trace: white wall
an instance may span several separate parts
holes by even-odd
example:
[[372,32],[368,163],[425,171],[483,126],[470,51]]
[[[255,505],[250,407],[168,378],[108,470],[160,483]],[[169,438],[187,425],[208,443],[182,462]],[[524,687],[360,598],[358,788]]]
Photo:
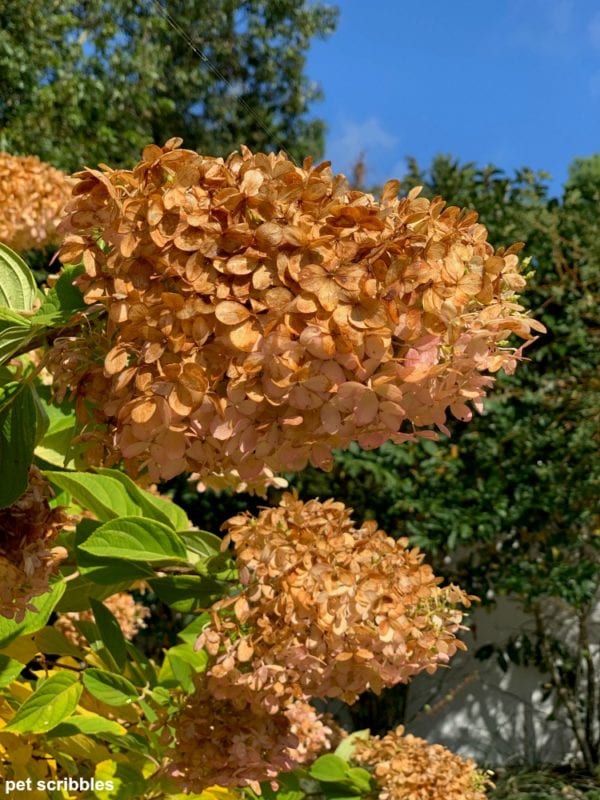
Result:
[[[505,674],[497,664],[495,656],[486,661],[476,659],[473,652],[486,643],[500,643],[524,629],[532,630],[531,620],[522,613],[516,603],[501,597],[493,611],[477,608],[467,623],[473,630],[464,636],[469,649],[466,653],[459,653],[452,659],[448,668],[439,670],[432,676],[424,674],[412,680],[410,687],[406,731],[444,745],[461,755],[474,758],[479,764],[494,766],[515,763],[539,764],[546,762],[560,763],[576,753],[573,737],[562,720],[552,721],[547,718],[552,708],[552,699],[542,703],[540,687],[544,679],[539,670],[511,665]],[[430,711],[422,708],[427,704],[431,705]]]

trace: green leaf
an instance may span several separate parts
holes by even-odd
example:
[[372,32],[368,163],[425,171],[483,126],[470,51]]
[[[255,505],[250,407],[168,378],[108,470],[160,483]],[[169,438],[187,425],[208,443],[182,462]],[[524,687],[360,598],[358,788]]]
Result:
[[351,783],[361,793],[367,793],[372,789],[371,778],[371,774],[365,769],[358,767],[352,767],[348,769],[347,778]]
[[127,651],[126,642],[118,622],[110,610],[100,602],[91,598],[90,602],[96,623],[103,643],[114,660],[118,668],[123,669],[127,662]]
[[4,323],[8,326],[22,327],[27,329],[31,329],[31,324],[28,317],[3,305],[0,305],[0,330],[4,330]]
[[362,794],[352,793],[350,789],[346,786],[341,785],[339,786],[331,784],[327,787],[326,796],[327,798],[333,800],[361,800]]
[[0,365],[6,363],[18,350],[24,346],[33,333],[31,325],[29,321],[18,314],[0,306]]
[[36,386],[38,395],[48,417],[49,421],[48,428],[35,450],[35,455],[48,463],[61,468],[72,468],[71,452],[73,439],[76,431],[76,421],[72,405],[65,403],[60,406],[55,405],[52,401],[51,393],[49,387],[39,384]]
[[8,726],[3,730],[18,733],[45,733],[58,725],[71,715],[77,706],[82,691],[82,687],[77,676],[71,673],[59,672],[44,680],[36,691],[22,704]]
[[16,660],[20,661],[23,666],[27,665],[31,660],[35,658],[39,651],[31,635],[24,635],[19,637],[3,648],[3,653],[8,656]]
[[30,385],[24,383],[13,382],[0,387],[0,474],[3,478],[0,482],[0,508],[10,506],[27,488],[29,470],[33,457],[36,435],[37,419],[35,402]]
[[310,776],[315,779],[324,782],[342,782],[346,780],[349,767],[348,763],[337,755],[331,754],[326,754],[318,758],[310,767],[309,772]]
[[137,699],[137,690],[131,682],[122,676],[102,670],[94,668],[89,668],[83,674],[83,683],[86,689],[92,696],[108,705],[115,706],[130,704]]
[[[97,626],[93,622],[88,619],[80,619],[72,621],[76,629],[83,637],[88,644],[97,652],[100,657],[107,653],[103,646],[99,648],[95,648],[96,644],[101,645],[100,637]],[[111,670],[116,670],[116,666],[112,659],[108,668]]]
[[142,699],[138,701],[141,709],[144,715],[146,720],[151,724],[155,723],[158,719],[158,715],[154,709],[149,703]]
[[[190,694],[194,692],[194,686],[193,677],[194,671],[191,665],[186,661],[180,658],[175,654],[171,654],[162,666],[159,680],[164,684],[173,683],[177,686],[179,686],[186,692]],[[172,673],[173,679],[172,679],[168,672]]]
[[18,677],[24,668],[24,665],[18,661],[0,653],[0,688],[3,688],[7,686]]
[[13,380],[13,373],[6,369],[6,374],[10,375],[11,379],[4,382],[0,388],[0,414],[7,412],[16,401],[26,385],[22,382]]
[[98,528],[78,547],[85,552],[98,557],[156,564],[186,564],[186,549],[181,540],[172,529],[156,521],[139,517],[124,517],[107,522]]
[[63,268],[59,277],[54,286],[49,289],[39,309],[32,319],[34,325],[53,326],[68,323],[74,313],[86,308],[81,291],[73,284],[73,280],[84,271],[83,265],[72,266],[68,265]]
[[167,576],[151,579],[149,583],[152,589],[160,599],[175,610],[186,613],[201,608],[208,608],[218,599],[223,596],[224,592],[227,586],[211,578],[191,575],[182,575],[180,576]]
[[[122,562],[114,562],[114,564],[109,563],[95,570],[91,568],[85,569],[85,573],[68,582],[64,596],[59,603],[56,610],[61,612],[88,610],[92,596],[97,600],[104,600],[117,592],[127,590],[142,572],[137,565],[131,564],[126,565]],[[98,571],[101,575],[102,580],[95,581]],[[115,573],[117,567],[123,571],[123,575]],[[129,565],[129,570],[122,568]]]
[[121,517],[135,516],[140,515],[138,506],[129,496],[120,482],[112,477],[90,473],[78,472],[66,472],[49,470],[43,472],[44,476],[54,485],[70,493],[73,499],[83,508],[93,513],[102,523]]
[[74,645],[56,628],[52,626],[48,626],[41,629],[34,637],[34,641],[40,652],[49,655],[71,656],[75,658],[82,659],[84,655],[81,650]]
[[64,581],[57,581],[47,593],[36,598],[32,598],[31,604],[36,607],[36,611],[30,611],[26,613],[19,635],[23,635],[36,632],[45,626],[52,613],[66,590]]
[[160,683],[168,686],[170,685],[181,686],[186,692],[190,693],[194,691],[193,675],[205,671],[208,663],[208,654],[203,650],[195,650],[193,645],[187,643],[171,647],[165,654],[165,659],[160,669],[158,678]]
[[201,672],[205,670],[208,663],[208,654],[202,649],[196,650],[194,646],[186,643],[187,644],[174,645],[166,651],[166,657],[170,657],[174,655],[190,664],[196,672]]
[[32,600],[32,604],[38,611],[27,611],[24,618],[20,624],[0,616],[0,648],[4,647],[16,638],[23,635],[36,632],[45,626],[50,616],[58,604],[65,591],[65,581],[58,581],[48,593]]
[[210,623],[210,617],[208,613],[205,612],[198,615],[193,621],[177,634],[180,639],[193,645],[206,625]]
[[[101,526],[102,523],[97,520],[84,517],[79,520],[76,526],[73,543],[75,549],[85,542],[94,531]],[[80,559],[79,566],[85,565],[89,563],[91,565],[98,564],[97,560],[90,556],[84,560],[83,558]],[[68,503],[72,502],[68,493],[65,493],[68,498]]]
[[195,559],[190,558],[191,563],[196,563],[202,559],[206,559],[216,556],[221,553],[222,540],[217,536],[211,532],[195,529],[179,530],[179,534],[185,543],[187,550],[199,557]]
[[30,269],[20,256],[5,245],[0,243],[0,305],[5,306],[13,310],[30,311],[37,293],[37,289],[34,277]]
[[[75,502],[93,513],[103,523],[119,517],[132,517],[137,516],[156,521],[176,531],[189,527],[189,521],[184,511],[175,504],[141,489],[125,474],[117,470],[101,469],[96,473],[48,471],[44,473],[53,484],[70,493]],[[50,427],[49,435],[59,436],[66,429],[70,436],[74,426],[73,419],[69,418],[60,429]],[[46,436],[41,445],[52,445]]]
[[369,738],[370,734],[370,729],[363,729],[358,731],[353,732],[343,739],[336,749],[334,754],[342,759],[342,760],[347,761],[351,760],[354,748],[358,740],[365,740]]
[[225,581],[235,581],[238,577],[237,569],[231,553],[227,551],[198,562],[194,565],[195,569],[201,574],[208,574],[218,580]]
[[129,496],[139,509],[141,516],[156,520],[172,527],[175,531],[186,530],[190,524],[188,517],[182,509],[174,503],[152,494],[138,487],[127,475],[117,470],[103,468],[98,470],[98,474],[109,477],[120,482]]
[[125,749],[129,751],[146,755],[151,755],[151,750],[150,743],[146,737],[136,733],[126,733],[125,735],[121,734],[119,735],[109,734],[103,737],[108,742],[114,745],[121,750]]
[[115,721],[98,716],[91,716],[75,715],[69,718],[67,722],[61,723],[50,733],[49,738],[56,737],[70,736],[82,733],[88,735],[108,734],[117,735],[122,735],[126,733],[126,728]]
[[69,755],[63,751],[58,754],[57,762],[60,766],[66,775],[73,777],[77,776],[79,773],[79,767],[76,761]]
[[96,789],[94,793],[98,800],[131,800],[147,796],[146,788],[147,784],[141,773],[128,763],[111,759],[98,763],[95,770],[96,782],[102,781],[104,785],[112,785],[113,789]]
[[130,665],[135,668],[138,674],[137,676],[141,681],[141,685],[149,684],[152,687],[156,685],[157,679],[157,673],[154,665],[143,652],[136,647],[130,642],[126,642],[128,656],[131,660]]
[[439,449],[439,445],[433,441],[424,439],[420,439],[420,445],[427,454],[427,455],[434,456],[438,454]]
[[[87,562],[85,566],[79,564],[82,577],[86,577],[98,586],[106,586],[111,587],[119,585],[118,589],[113,589],[112,594],[130,587],[135,582],[145,578],[153,577],[155,573],[150,568],[138,563],[102,559],[95,564]],[[97,599],[105,599],[106,595],[101,598],[97,592],[93,596]],[[78,554],[82,556],[83,550]],[[88,554],[89,558],[94,558]]]
[[173,701],[172,696],[170,692],[166,687],[162,686],[157,686],[150,693],[152,698],[158,705],[163,706],[173,706]]
[[45,406],[42,402],[36,389],[36,385],[31,385],[31,390],[34,402],[36,415],[35,438],[35,442],[34,447],[38,445],[45,435],[49,427],[49,418]]

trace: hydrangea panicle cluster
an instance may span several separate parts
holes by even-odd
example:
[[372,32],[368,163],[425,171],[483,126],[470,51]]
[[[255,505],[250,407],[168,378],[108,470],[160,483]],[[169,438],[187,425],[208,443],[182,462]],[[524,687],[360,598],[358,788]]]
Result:
[[66,174],[41,161],[36,155],[23,157],[0,153],[0,242],[19,252],[36,249],[42,249],[60,241],[57,231],[61,211],[71,194],[72,181]]
[[277,713],[294,701],[312,697],[338,697],[350,704],[369,688],[376,692],[407,680],[424,669],[431,673],[465,645],[456,636],[464,613],[453,604],[469,605],[471,598],[455,586],[442,587],[418,549],[409,547],[406,539],[393,540],[370,521],[356,529],[344,504],[331,500],[302,502],[291,494],[285,494],[278,508],[266,508],[255,518],[245,514],[231,518],[224,526],[233,542],[243,592],[216,602],[211,609],[212,622],[201,632],[198,642],[212,656],[207,673],[207,688],[217,698],[231,701],[236,707]]
[[90,346],[87,332],[58,344],[53,369],[58,395],[73,391],[92,463],[124,460],[129,472],[155,482],[189,471],[252,484],[266,473],[301,470],[307,463],[328,469],[334,448],[344,448],[356,440],[363,449],[433,434],[432,425],[444,431],[447,411],[464,420],[471,417],[469,402],[479,406],[498,369],[512,370],[522,353],[505,342],[512,332],[528,341],[541,326],[526,316],[515,295],[526,284],[519,272],[518,245],[494,251],[475,215],[420,196],[417,189],[398,199],[398,181],[387,182],[380,199],[349,188],[344,176],[332,174],[328,164],[297,166],[283,154],[254,154],[244,147],[224,160],[181,149],[176,138],[162,147],[149,145],[134,170],[88,169],[79,174],[61,229],[65,237],[60,253],[63,263],[84,263],[86,273],[77,280],[88,304],[103,304],[109,320]]
[[293,770],[298,764],[293,755],[300,744],[300,738],[292,732],[292,723],[284,711],[274,715],[253,711],[249,706],[242,709],[235,708],[229,701],[216,699],[201,686],[198,691],[188,697],[185,705],[174,720],[174,740],[166,730],[165,739],[170,745],[168,772],[184,791],[198,793],[215,784],[225,787],[251,786],[260,793],[259,782],[275,778],[278,773]]
[[290,706],[285,712],[291,724],[291,731],[298,739],[298,746],[289,750],[296,764],[306,764],[312,762],[323,752],[336,748],[347,734],[330,715],[317,712],[315,708],[308,703],[299,701]]
[[66,553],[63,548],[52,547],[53,540],[68,519],[61,509],[50,508],[49,501],[53,495],[50,485],[34,465],[30,469],[28,488],[11,506],[0,510],[0,616],[21,622],[27,610],[37,610],[31,600],[48,591],[50,578],[56,571],[60,562]]
[[401,726],[382,737],[369,737],[366,741],[358,739],[353,752],[353,759],[363,765],[371,768],[379,788],[379,800],[486,800],[486,787],[491,785],[487,776],[478,770],[472,759],[464,759],[438,744],[431,745],[426,740],[410,735],[404,735],[404,730]]

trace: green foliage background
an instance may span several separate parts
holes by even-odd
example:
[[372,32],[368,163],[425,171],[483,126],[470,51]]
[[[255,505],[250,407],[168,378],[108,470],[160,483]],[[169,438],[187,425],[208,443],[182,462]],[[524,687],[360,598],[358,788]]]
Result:
[[[212,155],[224,155],[244,144],[255,150],[286,149],[292,157],[318,156],[323,152],[323,121],[310,117],[310,105],[321,96],[319,88],[311,84],[304,74],[306,52],[312,39],[334,31],[336,9],[324,3],[292,0],[174,0],[170,2],[113,0],[13,0],[0,4],[0,148],[16,154],[33,154],[69,172],[103,162],[115,167],[136,163],[142,147],[152,141],[161,144],[173,136],[182,136],[186,147]],[[176,32],[164,14],[168,14],[180,31]]]

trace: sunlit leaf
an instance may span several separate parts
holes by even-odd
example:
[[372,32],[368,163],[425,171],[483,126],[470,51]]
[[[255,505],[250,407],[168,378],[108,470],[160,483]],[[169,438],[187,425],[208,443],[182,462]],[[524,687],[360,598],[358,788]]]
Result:
[[19,733],[45,733],[69,717],[75,709],[82,691],[82,687],[78,680],[78,676],[68,672],[59,672],[44,680],[33,694],[20,707],[8,726],[3,730]]
[[107,705],[116,706],[125,705],[131,703],[137,699],[137,691],[133,684],[125,678],[110,672],[94,668],[88,668],[83,674],[83,683],[85,688],[91,695]]

